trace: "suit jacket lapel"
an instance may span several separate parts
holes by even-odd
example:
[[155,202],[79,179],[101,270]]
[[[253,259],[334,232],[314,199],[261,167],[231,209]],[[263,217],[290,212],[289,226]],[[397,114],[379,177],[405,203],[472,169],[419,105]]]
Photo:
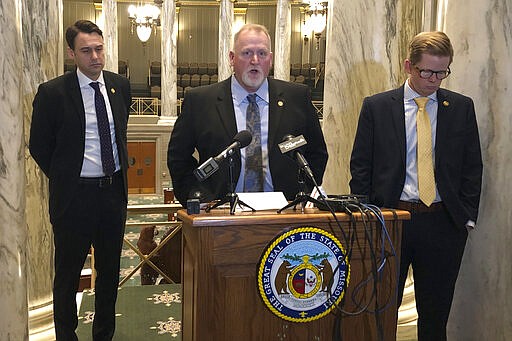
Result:
[[[109,73],[104,71],[103,74],[103,78],[105,82],[105,86],[110,105],[115,124],[116,130],[119,125],[118,121],[119,119],[118,115],[120,114],[121,110],[120,111],[121,105],[118,100],[122,100],[120,96],[121,92],[117,93],[116,90],[113,79]],[[122,89],[116,89],[119,91]]]
[[442,146],[447,139],[448,135],[448,131],[450,124],[449,114],[451,109],[449,104],[450,104],[448,99],[447,94],[443,89],[439,89],[437,93],[437,99],[438,103],[437,116],[436,137],[435,146],[436,144],[435,153],[435,158],[436,164],[439,164],[439,160],[442,148],[437,148],[437,146]]
[[391,97],[391,115],[393,128],[399,145],[400,151],[400,156],[404,165],[406,160],[406,147],[405,124],[405,117],[404,100],[403,96],[404,92],[404,87],[402,86],[394,91]]
[[234,107],[232,98],[231,85],[231,76],[229,78],[223,81],[219,84],[216,104],[217,112],[224,127],[228,136],[232,137],[236,135],[237,129]]
[[272,80],[274,79],[268,79],[269,103],[269,123],[268,130],[268,147],[270,151],[277,138],[277,143],[281,142],[280,140],[283,136],[276,136],[280,122],[282,117],[283,111],[286,105],[282,89],[279,88],[277,83]]
[[68,76],[65,82],[69,91],[70,97],[73,104],[76,110],[74,111],[79,117],[81,124],[82,129],[81,131],[84,136],[85,132],[85,113],[83,101],[81,92],[76,71],[68,73]]
[[108,73],[104,71],[103,73],[103,77],[105,82],[105,86],[108,97],[113,115],[115,116],[114,112],[116,112],[117,106],[117,102],[116,100],[118,96],[115,96],[115,88],[113,85],[113,81],[112,79]]

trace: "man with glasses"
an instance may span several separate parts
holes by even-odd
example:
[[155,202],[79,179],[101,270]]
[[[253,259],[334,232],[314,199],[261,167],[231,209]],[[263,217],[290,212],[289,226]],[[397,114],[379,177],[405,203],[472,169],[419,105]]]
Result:
[[[327,149],[316,112],[312,104],[310,91],[307,86],[275,79],[268,77],[272,64],[271,40],[267,29],[263,26],[255,24],[246,24],[235,34],[233,50],[229,52],[230,63],[234,72],[232,76],[221,82],[211,85],[192,89],[185,94],[182,110],[175,124],[171,137],[168,150],[168,165],[172,179],[175,197],[184,205],[188,199],[200,193],[202,203],[224,198],[228,190],[228,162],[221,163],[219,170],[203,182],[199,182],[193,174],[194,170],[209,158],[219,154],[224,148],[232,143],[232,139],[239,131],[248,130],[252,133],[252,143],[234,158],[234,180],[237,192],[257,192],[280,191],[291,201],[300,190],[297,179],[298,165],[291,157],[282,154],[278,146],[286,135],[303,135],[307,143],[303,151],[317,183],[321,183],[327,161]],[[199,161],[193,156],[195,149],[198,153]]]
[[453,59],[453,48],[448,37],[443,32],[423,32],[413,38],[409,47],[409,55],[403,66],[409,77],[402,87],[366,98],[363,102],[351,158],[351,176],[350,185],[352,193],[368,195],[370,202],[380,206],[403,209],[411,211],[411,220],[403,223],[398,306],[401,302],[408,271],[412,265],[418,320],[418,340],[446,341],[446,328],[456,282],[468,234],[476,226],[481,188],[482,164],[479,136],[473,101],[468,97],[439,87],[442,80],[450,75],[450,65]]

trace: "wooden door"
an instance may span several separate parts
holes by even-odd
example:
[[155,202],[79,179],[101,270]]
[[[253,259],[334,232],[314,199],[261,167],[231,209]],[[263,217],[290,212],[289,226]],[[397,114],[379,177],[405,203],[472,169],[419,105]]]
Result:
[[128,192],[131,194],[144,194],[155,193],[156,185],[156,142],[128,142],[128,159],[129,163],[128,176]]

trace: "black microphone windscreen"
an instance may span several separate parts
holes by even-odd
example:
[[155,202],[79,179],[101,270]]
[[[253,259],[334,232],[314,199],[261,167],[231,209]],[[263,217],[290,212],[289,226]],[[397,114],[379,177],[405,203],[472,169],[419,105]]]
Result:
[[234,136],[233,141],[238,141],[240,144],[240,148],[244,148],[250,144],[252,140],[252,136],[250,132],[246,130],[244,130],[239,132]]

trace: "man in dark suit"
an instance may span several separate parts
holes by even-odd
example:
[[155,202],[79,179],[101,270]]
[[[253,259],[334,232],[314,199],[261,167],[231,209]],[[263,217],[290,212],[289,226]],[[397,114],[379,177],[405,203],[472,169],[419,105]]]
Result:
[[[77,326],[76,297],[82,268],[91,246],[94,246],[95,266],[97,273],[95,284],[95,316],[93,326],[93,340],[112,340],[115,327],[115,306],[119,279],[120,257],[126,217],[127,197],[127,124],[131,99],[129,80],[123,77],[103,70],[105,57],[102,32],[93,22],[80,20],[66,30],[69,57],[74,59],[77,69],[40,85],[34,100],[29,147],[32,156],[49,180],[49,212],[54,234],[55,252],[55,272],[53,292],[55,329],[57,340],[78,340],[75,331]],[[104,131],[100,128],[103,121]]]
[[[298,165],[290,156],[281,154],[278,145],[287,134],[304,136],[307,142],[303,153],[310,165],[317,183],[321,184],[328,156],[325,143],[316,112],[312,104],[310,91],[306,86],[269,78],[267,77],[272,64],[272,57],[270,36],[264,26],[253,24],[247,24],[234,36],[234,49],[230,53],[230,63],[234,70],[234,75],[226,80],[210,86],[195,88],[186,93],[181,112],[173,129],[168,150],[168,165],[172,179],[176,198],[184,205],[187,199],[200,192],[202,202],[223,198],[228,191],[228,162],[222,163],[218,171],[203,182],[199,182],[193,175],[194,169],[211,157],[215,156],[231,143],[237,132],[248,129],[247,109],[249,105],[248,95],[256,94],[255,100],[261,116],[258,127],[261,131],[261,151],[253,154],[262,160],[257,169],[262,175],[263,182],[249,190],[247,186],[248,180],[246,165],[252,164],[252,156],[247,155],[257,139],[253,133],[253,140],[250,145],[234,158],[234,181],[236,185],[236,192],[261,191],[282,191],[288,200],[293,199],[300,189],[297,181]],[[195,149],[198,153],[199,161],[193,156]]]
[[[403,64],[409,76],[403,87],[366,98],[363,103],[352,153],[350,166],[352,177],[350,184],[352,193],[367,195],[372,203],[380,206],[404,209],[411,211],[411,220],[404,223],[402,241],[399,287],[399,304],[401,301],[408,270],[412,265],[418,317],[418,340],[446,341],[446,326],[451,306],[455,286],[468,233],[476,224],[481,188],[482,164],[479,137],[473,101],[468,97],[440,88],[442,79],[448,77],[453,56],[453,49],[449,39],[443,32],[423,32],[414,37],[410,45],[409,55]],[[417,123],[419,97],[423,97],[426,104],[426,120],[429,131],[423,135],[421,123]],[[429,151],[428,157],[422,160],[420,156],[424,145]],[[423,138],[417,139],[420,135],[430,139],[428,143],[423,144]],[[430,183],[424,169],[430,168]],[[429,161],[429,167],[424,166],[424,160]],[[432,183],[431,190],[427,186]]]

